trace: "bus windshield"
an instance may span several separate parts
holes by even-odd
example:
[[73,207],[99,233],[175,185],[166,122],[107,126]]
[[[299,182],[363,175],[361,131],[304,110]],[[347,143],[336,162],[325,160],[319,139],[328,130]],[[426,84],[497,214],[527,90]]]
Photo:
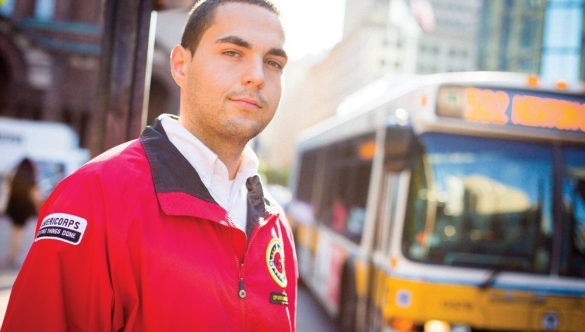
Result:
[[[565,260],[560,263],[560,273],[584,277],[585,265],[579,267],[578,260],[585,258],[585,206],[583,202],[585,189],[585,148],[565,148],[543,143],[532,143],[499,139],[428,133],[421,135],[412,168],[412,178],[404,233],[403,250],[405,256],[413,260],[428,263],[535,273],[550,273],[554,250],[553,240],[555,231],[560,230],[563,234],[563,248],[560,252]],[[555,189],[557,181],[563,183],[563,227],[556,226],[553,218]]]

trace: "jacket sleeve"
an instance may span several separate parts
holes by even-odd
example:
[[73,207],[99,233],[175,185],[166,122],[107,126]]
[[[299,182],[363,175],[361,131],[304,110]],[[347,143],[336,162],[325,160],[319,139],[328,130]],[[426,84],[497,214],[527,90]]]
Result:
[[41,331],[45,330],[60,331],[105,331],[118,329],[112,321],[113,293],[109,278],[109,268],[104,230],[104,205],[99,183],[90,176],[74,174],[63,181],[54,191],[40,210],[34,241],[12,289],[1,332],[16,331]]

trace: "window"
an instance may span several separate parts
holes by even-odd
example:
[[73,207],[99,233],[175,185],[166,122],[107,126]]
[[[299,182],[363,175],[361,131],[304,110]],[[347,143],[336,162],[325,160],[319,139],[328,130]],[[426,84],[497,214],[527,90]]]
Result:
[[297,183],[296,196],[297,200],[310,207],[316,221],[325,225],[334,231],[359,244],[361,240],[365,218],[366,207],[375,143],[375,135],[371,134],[349,139],[316,149],[308,151],[303,154]]
[[539,273],[547,273],[550,267],[554,226],[552,222],[553,186],[553,147],[542,144],[535,144],[494,139],[438,134],[425,134],[420,139],[416,161],[413,168],[403,247],[404,254],[412,260],[436,264]]
[[55,8],[55,0],[44,0],[40,1],[37,1],[36,4],[34,16],[38,19],[41,20],[49,21],[53,19]]
[[562,203],[564,212],[563,215],[563,226],[565,233],[563,244],[561,268],[561,274],[576,277],[585,278],[585,149],[571,148],[563,149],[565,176],[563,180],[563,198]]
[[15,0],[5,0],[3,4],[0,5],[0,15],[9,16],[11,15],[14,9]]
[[300,170],[297,181],[297,192],[296,196],[298,200],[310,204],[312,203],[317,167],[318,155],[318,151],[310,151],[302,155],[301,162]]

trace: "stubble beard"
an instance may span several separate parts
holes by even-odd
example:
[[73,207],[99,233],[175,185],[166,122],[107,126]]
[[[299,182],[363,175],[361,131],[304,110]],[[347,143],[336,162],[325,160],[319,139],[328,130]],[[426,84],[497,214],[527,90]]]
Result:
[[225,122],[225,126],[224,137],[228,140],[232,140],[234,143],[237,142],[241,145],[245,145],[252,139],[259,135],[266,126],[261,124],[257,121],[250,120],[246,120],[230,118]]

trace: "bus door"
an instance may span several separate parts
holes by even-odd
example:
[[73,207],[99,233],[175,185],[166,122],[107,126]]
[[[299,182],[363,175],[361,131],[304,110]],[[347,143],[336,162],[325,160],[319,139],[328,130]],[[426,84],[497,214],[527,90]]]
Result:
[[547,286],[540,289],[534,296],[532,300],[532,313],[530,317],[530,328],[535,330],[542,329],[547,330],[576,331],[581,330],[585,324],[585,269],[585,147],[563,146],[557,148],[556,161],[558,188],[556,195],[561,197],[556,203],[561,206],[557,210],[561,211],[559,220],[555,225],[555,233],[559,234],[555,239],[552,262],[552,274],[558,274],[558,276],[547,280]]
[[368,298],[368,322],[369,330],[376,331],[381,330],[383,322],[383,312],[389,300],[388,295],[388,278],[392,273],[396,263],[396,257],[393,257],[392,248],[399,242],[400,235],[395,231],[397,223],[404,218],[405,202],[407,195],[410,172],[406,170],[408,163],[408,157],[412,140],[412,132],[407,128],[400,128],[390,127],[385,134],[384,172],[379,204],[377,205],[375,229],[373,239]]
[[409,176],[407,172],[392,172],[385,173],[380,205],[379,205],[373,248],[370,288],[368,297],[371,301],[368,305],[368,324],[371,331],[379,331],[382,327],[382,313],[388,301],[387,295],[387,278],[391,273],[394,266],[394,259],[391,254],[391,247],[393,240],[395,224],[399,217],[399,205],[401,193],[407,190]]

